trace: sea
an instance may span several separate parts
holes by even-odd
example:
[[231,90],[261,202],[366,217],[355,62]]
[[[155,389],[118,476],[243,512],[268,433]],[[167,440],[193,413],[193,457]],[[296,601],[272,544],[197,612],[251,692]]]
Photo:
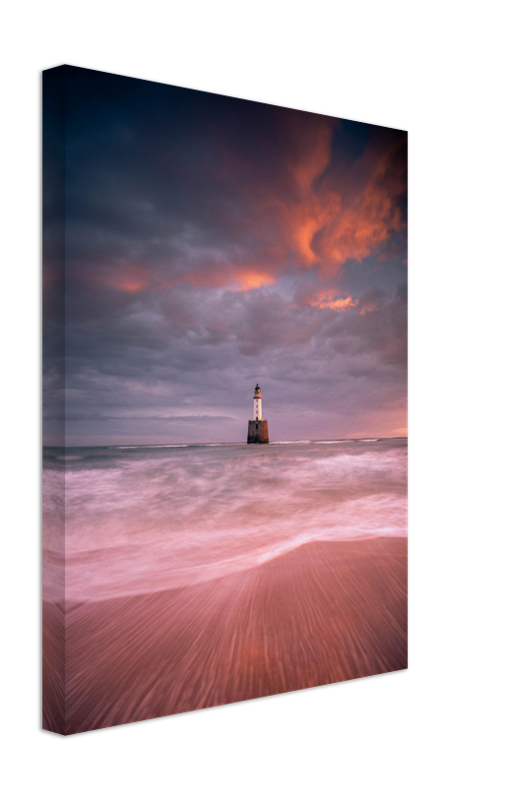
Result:
[[[58,531],[65,513],[65,601],[86,602],[172,589],[214,579],[264,563],[308,542],[407,536],[407,438],[375,439],[276,442],[266,445],[226,444],[44,448],[43,485],[44,548],[50,553],[58,550]],[[52,588],[45,580],[45,596],[50,598]],[[65,502],[61,495],[65,480]]]

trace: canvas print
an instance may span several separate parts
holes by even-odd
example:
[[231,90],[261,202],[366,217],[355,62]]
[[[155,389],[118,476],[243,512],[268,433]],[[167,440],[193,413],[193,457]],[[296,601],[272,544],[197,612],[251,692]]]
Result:
[[407,132],[399,130],[63,65],[43,74],[43,396],[43,728],[65,735],[406,669],[407,665]]

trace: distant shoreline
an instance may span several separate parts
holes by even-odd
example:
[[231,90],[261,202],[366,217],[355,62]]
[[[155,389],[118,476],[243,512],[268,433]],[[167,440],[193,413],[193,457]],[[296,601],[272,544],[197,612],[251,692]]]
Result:
[[[185,447],[189,448],[220,447],[247,447],[246,441],[240,442],[209,442],[191,443],[187,442],[160,444],[124,444],[120,445],[110,444],[64,445],[43,445],[43,449],[91,449],[95,448],[114,449],[151,449],[180,448]],[[307,444],[317,444],[370,443],[386,441],[391,441],[408,440],[408,436],[398,436],[396,437],[376,437],[308,440],[284,440],[271,442],[263,447],[271,447],[284,445]],[[249,449],[254,449],[251,445]]]

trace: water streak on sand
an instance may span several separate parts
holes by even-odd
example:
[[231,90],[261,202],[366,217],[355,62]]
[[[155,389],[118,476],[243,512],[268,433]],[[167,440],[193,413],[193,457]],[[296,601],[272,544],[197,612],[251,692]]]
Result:
[[406,539],[379,539],[371,541],[309,544],[260,567],[183,589],[70,607],[67,616],[67,734],[233,702],[402,669],[407,667],[406,570]]

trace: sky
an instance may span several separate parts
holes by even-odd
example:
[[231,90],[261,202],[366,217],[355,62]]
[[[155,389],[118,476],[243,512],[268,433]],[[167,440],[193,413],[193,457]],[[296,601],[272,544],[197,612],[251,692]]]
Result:
[[254,387],[259,382],[271,441],[404,436],[407,431],[407,134],[403,131],[66,66],[46,76],[43,103],[44,251],[43,255],[45,443],[57,443],[65,415],[65,442],[68,446],[246,441]]

